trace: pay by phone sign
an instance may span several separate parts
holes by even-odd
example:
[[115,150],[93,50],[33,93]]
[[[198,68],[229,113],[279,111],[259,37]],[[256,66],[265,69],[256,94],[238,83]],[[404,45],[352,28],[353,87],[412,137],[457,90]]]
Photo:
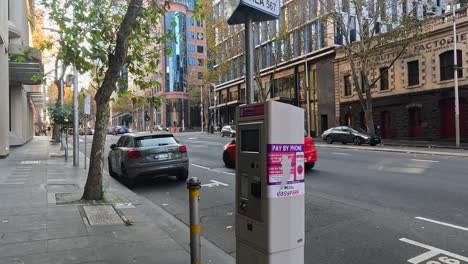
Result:
[[304,181],[304,144],[268,144],[267,149],[267,162],[268,166],[267,173],[268,197],[273,198],[278,198],[295,196],[305,194]]

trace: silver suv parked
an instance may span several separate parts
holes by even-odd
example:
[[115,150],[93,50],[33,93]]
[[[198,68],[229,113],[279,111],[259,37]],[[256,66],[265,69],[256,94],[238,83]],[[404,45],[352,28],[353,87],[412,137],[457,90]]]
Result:
[[187,153],[187,147],[179,143],[172,134],[163,132],[151,133],[143,133],[126,134],[121,137],[116,144],[112,144],[108,157],[109,172],[112,177],[121,177],[123,182],[129,186],[133,185],[135,179],[144,177],[151,178],[163,176],[176,176],[179,181],[184,181],[188,178],[189,170],[189,161]]

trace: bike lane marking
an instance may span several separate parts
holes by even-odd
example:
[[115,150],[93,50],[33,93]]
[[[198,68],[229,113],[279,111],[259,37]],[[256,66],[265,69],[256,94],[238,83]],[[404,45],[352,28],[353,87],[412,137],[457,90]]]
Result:
[[449,227],[462,230],[464,231],[468,231],[468,228],[460,226],[447,223],[431,219],[422,217],[414,217],[417,219],[433,223]]
[[405,238],[400,238],[399,240],[406,243],[419,247],[424,248],[429,250],[429,251],[412,258],[407,261],[410,263],[417,264],[421,263],[426,264],[468,264],[468,258],[454,253],[450,252],[431,246],[412,240]]

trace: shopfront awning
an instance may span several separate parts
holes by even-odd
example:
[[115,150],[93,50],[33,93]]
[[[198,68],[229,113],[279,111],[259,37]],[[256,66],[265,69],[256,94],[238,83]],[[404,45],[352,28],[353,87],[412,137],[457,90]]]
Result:
[[10,83],[18,83],[26,85],[34,85],[41,84],[43,76],[43,68],[41,54],[39,50],[31,47],[22,45],[14,44],[9,44],[9,77]]
[[28,96],[35,108],[44,108],[44,98],[41,92],[28,92],[27,94]]

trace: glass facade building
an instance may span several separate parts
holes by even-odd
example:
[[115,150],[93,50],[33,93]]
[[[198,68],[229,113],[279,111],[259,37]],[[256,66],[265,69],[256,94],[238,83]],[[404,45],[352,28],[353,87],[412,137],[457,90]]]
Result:
[[171,11],[166,16],[165,21],[166,29],[170,28],[173,32],[175,36],[175,40],[170,43],[171,54],[165,56],[166,64],[166,92],[173,92],[177,91],[182,92],[184,91],[184,77],[187,71],[187,47],[185,35],[186,31],[186,16],[184,13]]

